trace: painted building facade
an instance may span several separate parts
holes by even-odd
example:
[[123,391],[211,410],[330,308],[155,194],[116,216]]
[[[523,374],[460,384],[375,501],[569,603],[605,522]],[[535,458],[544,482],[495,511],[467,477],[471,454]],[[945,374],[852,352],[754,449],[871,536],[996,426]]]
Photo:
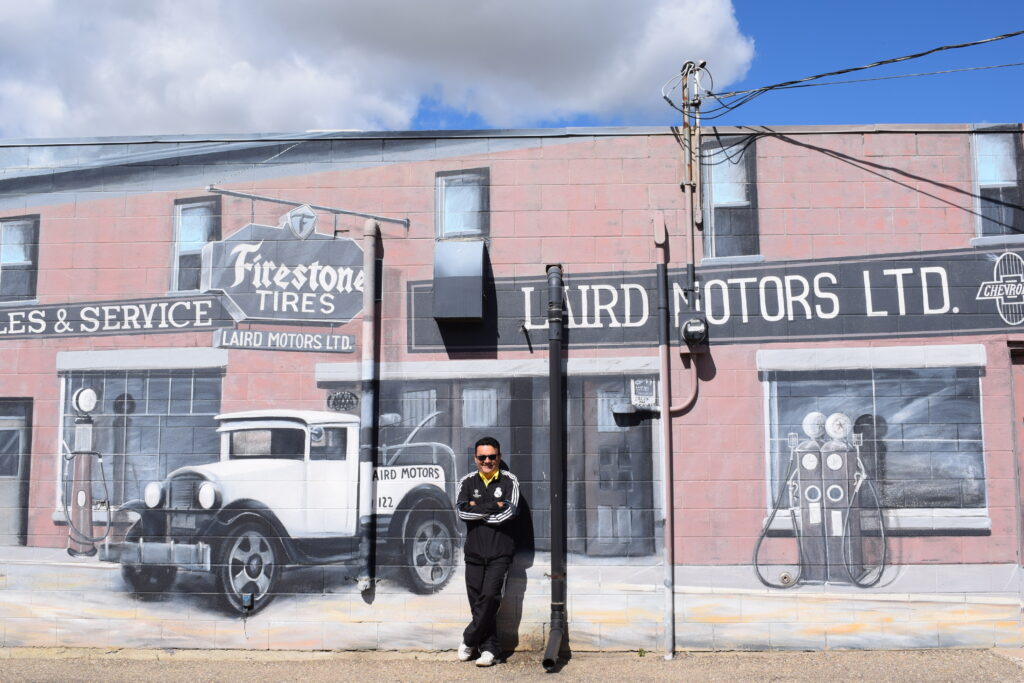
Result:
[[[562,264],[565,278],[569,630],[572,648],[659,650],[672,618],[677,649],[981,646],[1022,646],[1021,428],[1024,289],[1021,127],[968,126],[708,129],[702,149],[702,226],[689,236],[679,131],[658,128],[420,134],[324,133],[257,138],[13,141],[0,146],[0,566],[0,634],[7,645],[381,649],[454,649],[468,614],[461,582],[460,529],[449,509],[455,481],[469,472],[475,439],[494,435],[523,486],[519,555],[506,589],[502,623],[507,647],[541,647],[547,628],[550,557],[546,264]],[[659,373],[656,236],[667,231],[672,403],[698,390],[692,407],[671,418],[671,484],[666,486],[655,394]],[[708,321],[709,344],[693,355],[675,337],[692,316]],[[366,276],[363,215],[379,216],[375,276]],[[673,515],[674,595],[664,591],[665,510]],[[365,345],[376,345],[376,397],[365,407]],[[376,292],[377,333],[363,326],[365,291]],[[86,420],[75,404],[84,388],[96,392]],[[367,428],[373,431],[373,454],[359,453]],[[697,277],[690,292],[691,244]]]

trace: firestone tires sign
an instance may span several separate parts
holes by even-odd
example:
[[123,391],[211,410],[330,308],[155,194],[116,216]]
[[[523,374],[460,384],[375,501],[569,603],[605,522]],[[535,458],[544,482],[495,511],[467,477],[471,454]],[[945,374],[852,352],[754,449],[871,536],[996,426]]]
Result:
[[249,224],[223,241],[207,243],[202,252],[203,276],[202,290],[221,292],[224,296],[224,305],[235,321],[303,322],[325,324],[345,324],[361,311],[364,285],[363,250],[354,240],[323,235],[315,231],[316,215],[307,205],[291,211],[283,217],[280,227]]

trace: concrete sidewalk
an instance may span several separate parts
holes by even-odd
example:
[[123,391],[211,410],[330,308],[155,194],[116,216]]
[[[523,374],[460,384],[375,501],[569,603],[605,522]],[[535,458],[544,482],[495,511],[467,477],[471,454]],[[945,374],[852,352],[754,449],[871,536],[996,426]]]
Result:
[[996,649],[972,650],[965,649],[796,652],[686,652],[667,662],[659,653],[579,653],[563,666],[554,678],[542,669],[540,652],[516,652],[506,662],[487,669],[455,661],[454,653],[240,651],[236,650],[116,650],[53,648],[0,648],[0,681],[56,681],[85,680],[109,683],[148,680],[231,681],[351,681],[361,683],[369,681],[470,681],[499,679],[520,681],[551,680],[705,681],[735,683],[739,681],[892,681],[902,683],[922,681],[1024,681],[1024,650]]

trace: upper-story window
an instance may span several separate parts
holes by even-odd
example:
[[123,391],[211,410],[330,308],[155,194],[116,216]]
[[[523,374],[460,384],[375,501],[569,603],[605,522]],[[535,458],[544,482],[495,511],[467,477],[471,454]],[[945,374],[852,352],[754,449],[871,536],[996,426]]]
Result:
[[1024,193],[1021,186],[1022,174],[1020,166],[1023,159],[1020,132],[986,132],[974,134],[973,147],[978,200],[979,236],[983,237],[1024,234],[1024,213],[1021,209]]
[[173,284],[173,289],[177,291],[193,291],[200,289],[201,275],[201,254],[203,246],[209,242],[219,240],[221,235],[221,204],[219,196],[176,200],[174,208],[175,238],[175,254]]
[[758,229],[756,192],[755,143],[749,136],[726,136],[704,145],[702,151],[702,162],[704,210],[704,235],[705,257],[725,257],[757,255],[760,251]]
[[0,301],[15,301],[35,298],[38,263],[38,249],[39,215],[0,218]]
[[458,171],[441,172],[436,175],[436,236],[440,238],[461,237],[487,237],[489,232],[489,168],[478,168]]

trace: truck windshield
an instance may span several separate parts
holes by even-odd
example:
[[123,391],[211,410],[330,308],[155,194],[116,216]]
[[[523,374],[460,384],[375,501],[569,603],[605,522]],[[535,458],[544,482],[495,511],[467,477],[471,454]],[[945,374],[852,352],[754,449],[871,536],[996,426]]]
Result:
[[230,432],[230,448],[229,455],[230,459],[255,458],[269,458],[303,460],[305,448],[305,431],[301,429],[279,428],[263,429],[239,430]]

